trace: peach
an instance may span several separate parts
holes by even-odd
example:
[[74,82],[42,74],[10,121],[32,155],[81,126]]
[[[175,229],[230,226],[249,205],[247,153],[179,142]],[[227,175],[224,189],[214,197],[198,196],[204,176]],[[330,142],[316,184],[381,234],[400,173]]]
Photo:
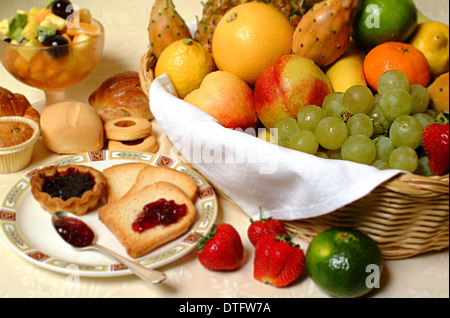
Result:
[[257,114],[262,124],[268,129],[273,128],[276,122],[281,119],[287,117],[297,118],[298,111],[307,105],[316,105],[321,107],[325,97],[332,92],[332,86],[327,76],[311,59],[291,54],[280,57],[275,64],[265,69],[258,78],[254,88],[255,105]]
[[257,117],[254,103],[253,90],[244,81],[234,74],[224,71],[216,71],[207,75],[203,80],[200,87],[187,95],[183,100],[201,109],[218,120],[224,127],[233,129],[238,128],[243,128],[256,127]]

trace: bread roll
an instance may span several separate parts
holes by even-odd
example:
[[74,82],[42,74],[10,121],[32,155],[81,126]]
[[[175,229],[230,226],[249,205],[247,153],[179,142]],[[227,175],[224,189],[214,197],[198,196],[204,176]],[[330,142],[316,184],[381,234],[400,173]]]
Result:
[[[115,203],[99,208],[99,218],[118,239],[131,257],[138,258],[147,254],[162,245],[186,233],[194,222],[196,217],[196,210],[194,205],[184,192],[174,185],[169,183],[162,182],[150,185],[130,196],[126,196]],[[178,205],[186,205],[186,215],[170,225],[158,225],[141,233],[133,230],[133,224],[143,212],[146,205],[156,202],[161,199],[169,201],[173,200]]]
[[129,71],[117,74],[105,80],[97,90],[90,95],[89,104],[94,107],[104,122],[118,118],[128,116],[141,117],[150,120],[154,118],[150,110],[149,101],[148,96],[143,92],[138,72]]
[[38,111],[34,109],[25,96],[20,94],[15,94],[4,88],[0,86],[0,117],[11,116],[15,116],[24,117],[33,121],[40,125],[40,115]]
[[94,109],[88,105],[80,102],[72,101],[66,101],[46,107],[41,116],[41,130],[44,143],[49,150],[58,154],[74,154],[98,150],[102,148],[104,144],[104,133],[102,120]]

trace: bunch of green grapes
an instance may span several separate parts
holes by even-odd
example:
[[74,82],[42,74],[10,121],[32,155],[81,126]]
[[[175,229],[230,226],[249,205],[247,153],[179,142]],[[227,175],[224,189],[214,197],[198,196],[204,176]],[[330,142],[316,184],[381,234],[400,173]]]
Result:
[[435,114],[428,108],[430,99],[426,88],[420,85],[410,84],[407,76],[398,70],[387,71],[378,81],[378,94],[374,95],[368,87],[361,85],[353,86],[343,93],[339,92],[330,93],[324,100],[322,107],[311,105],[305,107],[298,112],[297,119],[289,117],[280,120],[275,124],[278,134],[278,143],[282,146],[325,158],[341,159],[374,166],[380,169],[398,169],[411,172],[422,171],[421,174],[429,175],[426,158],[420,158],[423,128],[435,121]]

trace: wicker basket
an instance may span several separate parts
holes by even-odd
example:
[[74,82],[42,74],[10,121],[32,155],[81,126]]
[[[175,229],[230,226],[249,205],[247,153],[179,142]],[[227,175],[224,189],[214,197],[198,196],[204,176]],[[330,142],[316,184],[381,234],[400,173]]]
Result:
[[[310,242],[315,235],[330,227],[350,227],[358,229],[367,234],[378,244],[385,259],[403,259],[427,252],[445,249],[449,247],[449,174],[441,177],[426,177],[408,174],[398,176],[379,186],[368,195],[357,201],[329,214],[319,217],[294,221],[284,222],[286,228],[305,241]],[[142,57],[141,62],[140,76],[144,91],[148,92],[154,76],[153,70],[157,60],[150,50]]]

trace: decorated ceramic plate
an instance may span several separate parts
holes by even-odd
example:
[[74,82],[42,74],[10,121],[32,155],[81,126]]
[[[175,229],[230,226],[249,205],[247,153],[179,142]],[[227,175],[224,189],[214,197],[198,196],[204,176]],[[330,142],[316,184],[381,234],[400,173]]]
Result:
[[[115,260],[95,251],[77,251],[67,244],[52,227],[50,214],[41,208],[38,202],[34,199],[29,182],[34,171],[30,171],[27,175],[21,178],[9,192],[1,203],[0,218],[0,230],[7,241],[15,251],[27,260],[37,265],[50,270],[66,274],[71,274],[89,277],[108,277],[128,275],[131,271]],[[69,156],[46,165],[57,165],[80,164],[93,167],[101,171],[114,165],[130,162],[143,162],[156,166],[163,166],[178,170],[188,174],[196,181],[198,188],[198,198],[195,204],[197,212],[196,222],[186,234],[143,257],[135,260],[145,267],[156,268],[166,265],[182,257],[195,248],[198,237],[194,232],[206,234],[213,225],[216,219],[218,211],[217,199],[213,188],[206,179],[187,165],[162,155],[135,152],[113,151],[104,150]],[[125,249],[114,236],[98,218],[97,211],[93,211],[81,217],[98,235],[97,243],[105,246],[127,257]],[[98,204],[105,204],[104,200]]]

